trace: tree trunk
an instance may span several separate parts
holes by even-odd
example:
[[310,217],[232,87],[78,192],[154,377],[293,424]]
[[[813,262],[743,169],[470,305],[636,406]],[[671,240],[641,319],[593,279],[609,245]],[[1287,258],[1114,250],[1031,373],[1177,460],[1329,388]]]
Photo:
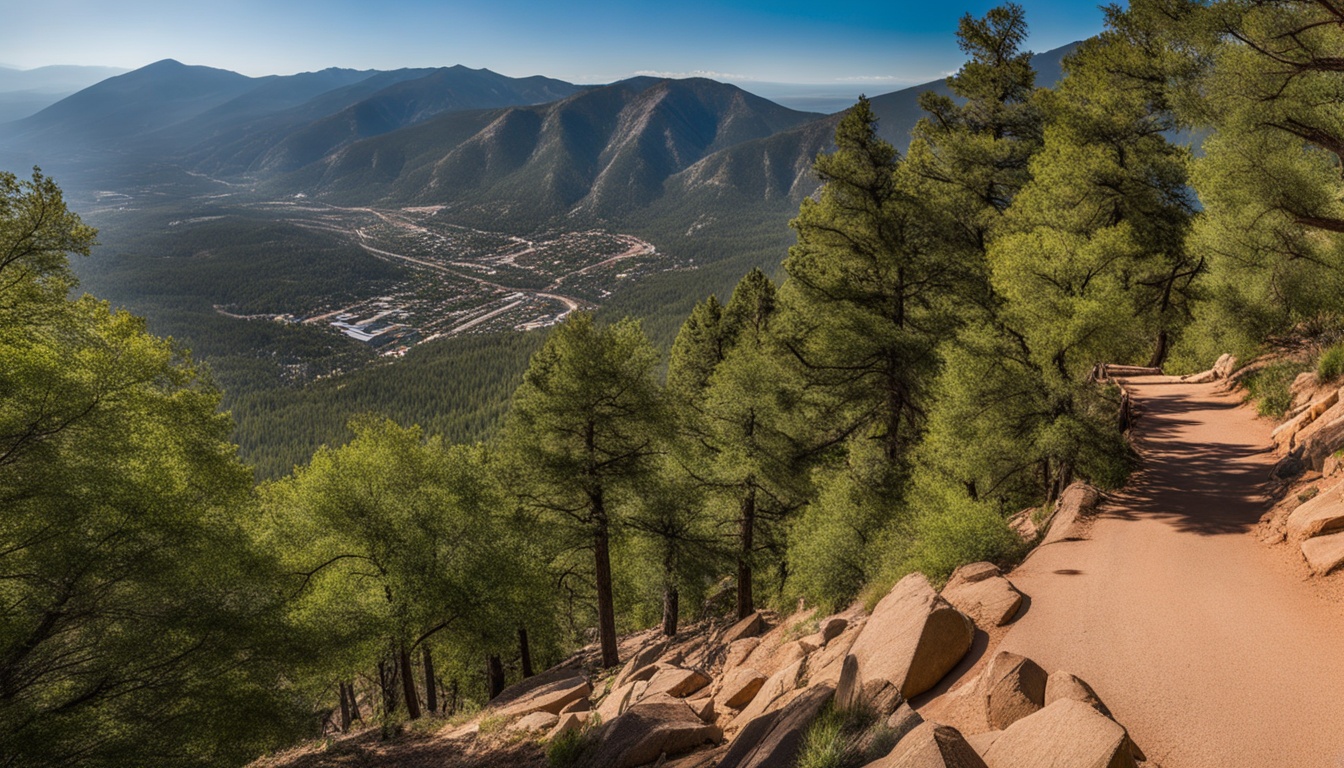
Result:
[[502,662],[498,655],[492,654],[487,657],[487,682],[489,694],[489,700],[492,700],[502,692],[505,686],[504,682],[505,678]]
[[740,504],[739,525],[739,542],[737,564],[737,616],[741,620],[752,614],[754,610],[752,557],[754,549],[754,535],[756,511],[756,490],[754,484],[749,486]]
[[351,724],[351,716],[349,703],[344,682],[338,682],[340,709],[340,728],[342,732],[348,732]]
[[518,629],[518,638],[523,679],[529,678],[534,675],[534,670],[531,657],[530,644],[526,628],[521,626]]
[[362,714],[360,710],[355,690],[352,682],[343,684],[345,695],[349,705],[352,721],[356,720],[363,722]]
[[436,713],[438,709],[438,689],[431,651],[428,645],[425,645],[422,650],[426,695],[426,708],[431,713]]
[[1169,353],[1169,335],[1167,330],[1164,329],[1158,332],[1155,348],[1152,356],[1147,367],[1154,368],[1161,368],[1163,365]]
[[395,713],[398,707],[400,696],[397,691],[398,673],[399,666],[394,662],[390,663],[383,659],[378,665],[379,673],[379,682],[385,716]]
[[422,716],[413,671],[410,654],[403,644],[399,653],[399,658],[404,696],[406,702],[409,719],[414,720]]
[[600,642],[603,668],[610,668],[619,664],[619,660],[614,613],[613,585],[609,547],[609,523],[605,512],[603,496],[600,490],[592,496],[594,518],[596,522],[594,536],[595,569]]
[[679,611],[679,593],[675,584],[669,584],[664,587],[663,606],[662,633],[669,638],[676,635],[678,627]]
[[458,707],[459,683],[458,678],[453,678],[449,693],[449,699],[446,712],[449,716],[456,715]]

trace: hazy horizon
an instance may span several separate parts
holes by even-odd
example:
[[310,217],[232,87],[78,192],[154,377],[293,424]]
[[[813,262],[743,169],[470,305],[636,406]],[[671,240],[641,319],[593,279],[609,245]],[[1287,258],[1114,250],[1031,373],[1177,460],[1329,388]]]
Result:
[[[703,76],[738,84],[816,86],[875,94],[933,80],[957,69],[964,58],[953,33],[962,14],[981,15],[995,3],[935,4],[859,2],[840,5],[783,1],[683,2],[673,6],[648,2],[597,0],[557,7],[518,0],[498,0],[488,5],[399,0],[374,7],[360,2],[297,0],[281,4],[244,0],[223,7],[185,6],[160,0],[134,0],[114,6],[84,0],[57,0],[52,4],[15,6],[0,35],[7,66],[28,69],[57,65],[108,66],[131,70],[166,58],[258,76],[321,70],[326,68],[385,69],[463,65],[516,77],[542,75],[579,83],[604,83],[639,75],[674,77]],[[1025,47],[1041,52],[1090,36],[1103,27],[1099,8],[1059,0],[1023,2],[1032,31]]]

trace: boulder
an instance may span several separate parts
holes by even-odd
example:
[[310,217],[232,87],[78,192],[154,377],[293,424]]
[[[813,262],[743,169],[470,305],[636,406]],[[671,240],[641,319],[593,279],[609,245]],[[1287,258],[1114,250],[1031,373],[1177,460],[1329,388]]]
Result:
[[734,739],[728,750],[718,764],[718,768],[773,768],[793,765],[800,751],[807,729],[824,707],[833,697],[834,689],[827,685],[816,685],[809,688],[778,711],[750,721]]
[[830,617],[822,622],[819,626],[818,632],[827,644],[842,633],[848,626],[848,621],[840,617]]
[[989,768],[1136,768],[1128,737],[1124,728],[1086,704],[1069,699],[1062,699],[1014,723],[1001,734],[985,752],[984,759]]
[[1225,353],[1218,358],[1212,369],[1217,378],[1222,379],[1229,378],[1235,370],[1237,365],[1237,360],[1235,356]]
[[766,680],[752,699],[738,715],[736,722],[749,722],[765,712],[772,704],[797,688],[804,669],[804,661],[796,661],[780,670]]
[[592,700],[586,697],[584,698],[575,700],[564,706],[561,710],[559,714],[563,715],[565,714],[579,712],[587,712],[592,710]]
[[613,681],[613,688],[621,686],[629,682],[631,675],[652,665],[663,655],[667,647],[667,641],[658,641],[642,649],[630,659]]
[[1003,732],[999,730],[993,730],[985,732],[966,736],[966,740],[977,753],[977,754],[984,755]]
[[524,716],[510,725],[510,730],[520,732],[533,732],[548,731],[555,727],[561,718],[557,714],[538,711]]
[[910,706],[908,702],[904,702],[886,719],[886,726],[892,732],[891,736],[897,742],[924,722],[922,716]]
[[735,641],[727,646],[724,664],[725,672],[742,664],[760,644],[760,638],[752,637]]
[[1334,532],[1344,528],[1344,483],[1340,483],[1308,500],[1294,509],[1287,518],[1286,531],[1289,538],[1297,541]]
[[1302,459],[1310,470],[1322,471],[1325,460],[1344,446],[1344,417],[1327,421],[1328,415],[1321,425],[1315,428],[1312,432],[1301,439],[1300,446],[1302,453]]
[[1303,554],[1313,572],[1317,575],[1326,575],[1344,563],[1344,533],[1334,533],[1329,535],[1315,537],[1302,542],[1300,546]]
[[581,674],[540,686],[498,708],[498,714],[507,717],[521,717],[537,712],[544,712],[556,715],[566,706],[575,701],[588,698],[593,689],[591,683]]
[[907,699],[932,688],[958,663],[970,648],[974,633],[972,621],[936,594],[924,574],[913,573],[900,580],[877,605],[849,651],[857,663],[857,678],[863,696],[874,695],[874,685],[891,687],[902,698]]
[[941,594],[953,607],[971,617],[976,624],[984,628],[1002,626],[1016,616],[1024,597],[999,571],[997,567],[989,563],[976,563],[958,568],[952,575]]
[[696,670],[669,666],[665,666],[649,679],[647,688],[643,695],[648,696],[664,693],[675,698],[683,698],[700,690],[711,683],[711,678]]
[[755,637],[761,634],[765,626],[764,619],[760,612],[755,612],[742,619],[727,629],[720,641],[726,646],[744,638]]
[[569,732],[581,730],[592,717],[592,712],[571,712],[560,716],[557,723],[551,730],[547,737],[548,740],[553,740]]
[[1105,716],[1112,717],[1111,713],[1092,688],[1083,680],[1067,672],[1058,670],[1049,675],[1045,691],[1045,707],[1063,698],[1078,701],[1092,707]]
[[597,708],[598,715],[603,722],[610,722],[619,716],[640,699],[648,685],[646,681],[635,681],[613,689],[600,703]]
[[671,756],[691,751],[705,744],[717,743],[721,738],[721,732],[715,727],[704,723],[684,701],[664,695],[656,695],[631,706],[625,713],[601,726],[596,739],[596,745],[590,764],[596,768],[631,768],[656,761],[665,754]]
[[741,709],[752,701],[768,679],[752,667],[739,667],[726,675],[715,699],[717,704],[735,709]]
[[1044,708],[1048,674],[1037,664],[1028,658],[1006,651],[1001,651],[992,658],[985,671],[984,685],[986,692],[986,716],[988,724],[995,729],[1005,729],[1015,722]]
[[1027,508],[1015,514],[1009,518],[1008,525],[1017,535],[1021,541],[1028,543],[1037,541],[1040,536],[1040,531],[1034,519],[1036,508]]
[[1067,487],[1058,500],[1043,541],[1042,546],[1063,541],[1075,540],[1081,535],[1084,524],[1095,512],[1102,499],[1102,495],[1099,490],[1079,480]]
[[691,708],[701,720],[707,723],[712,723],[716,720],[715,702],[712,697],[707,696],[693,700],[689,700],[688,704]]
[[867,768],[986,768],[985,763],[959,731],[949,726],[925,722],[906,734],[886,756],[868,765]]

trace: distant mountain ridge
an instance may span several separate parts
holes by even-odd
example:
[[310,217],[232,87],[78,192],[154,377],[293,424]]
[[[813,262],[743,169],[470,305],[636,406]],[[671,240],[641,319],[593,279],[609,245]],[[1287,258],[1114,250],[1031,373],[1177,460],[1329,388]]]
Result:
[[[584,86],[539,76],[515,78],[465,66],[387,71],[334,70],[257,78],[169,59],[99,82],[27,118],[0,128],[0,149],[89,167],[113,156],[128,166],[173,163],[192,173],[259,184],[263,195],[307,195],[350,203],[440,204],[538,223],[562,217],[609,221],[661,206],[695,212],[748,200],[784,212],[817,188],[810,168],[817,153],[830,150],[841,113],[826,115],[790,109],[731,85],[701,78],[677,79],[638,77],[603,86]],[[927,90],[949,93],[943,80],[872,97],[881,135],[903,150],[920,115],[918,96]],[[1077,46],[1073,44],[1035,56],[1039,84],[1051,85],[1062,76],[1062,58]]]

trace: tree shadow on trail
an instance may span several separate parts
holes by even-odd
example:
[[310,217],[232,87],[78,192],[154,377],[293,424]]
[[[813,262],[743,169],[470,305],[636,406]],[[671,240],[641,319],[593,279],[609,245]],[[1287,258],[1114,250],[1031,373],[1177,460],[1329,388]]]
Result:
[[[1100,512],[1103,517],[1126,520],[1157,519],[1165,521],[1180,530],[1207,536],[1249,532],[1270,507],[1269,476],[1275,461],[1271,446],[1257,442],[1259,435],[1243,405],[1228,399],[1217,399],[1178,392],[1145,392],[1137,397],[1140,409],[1134,432],[1142,466],[1124,490],[1113,495]],[[1225,422],[1225,431],[1215,428]]]

